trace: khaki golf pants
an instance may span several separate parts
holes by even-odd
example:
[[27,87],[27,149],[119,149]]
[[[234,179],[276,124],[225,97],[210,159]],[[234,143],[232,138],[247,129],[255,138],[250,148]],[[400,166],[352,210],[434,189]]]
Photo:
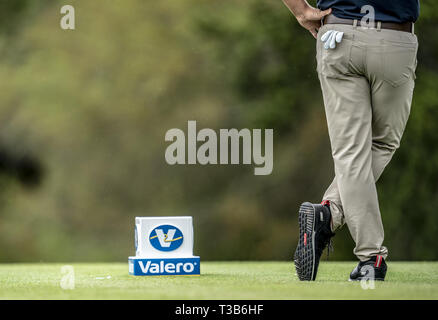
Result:
[[[354,253],[362,262],[373,256],[382,255],[385,259],[389,253],[383,245],[384,234],[375,182],[377,181],[398,147],[409,116],[414,88],[417,50],[418,46],[417,37],[413,33],[384,29],[380,30],[336,24],[329,24],[321,27],[318,34],[317,49],[317,68],[322,90],[335,170],[335,177],[322,199],[331,201],[331,207],[334,230],[346,223],[355,243]],[[325,50],[320,37],[328,30],[335,30],[344,32],[343,40],[333,49]]]

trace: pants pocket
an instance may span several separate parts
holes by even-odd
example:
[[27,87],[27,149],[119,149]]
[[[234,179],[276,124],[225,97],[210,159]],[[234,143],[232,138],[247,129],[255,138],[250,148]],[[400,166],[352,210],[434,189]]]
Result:
[[418,47],[417,43],[408,44],[406,43],[386,43],[383,48],[383,79],[394,87],[397,87],[405,83],[412,78],[415,79],[416,59]]
[[318,51],[317,60],[318,58],[317,67],[317,71],[322,74],[329,77],[336,78],[341,77],[350,73],[350,69],[349,67],[351,52],[352,42],[350,39],[344,38],[341,43],[337,43],[336,48],[334,49],[324,49],[324,45],[321,40],[318,40]]

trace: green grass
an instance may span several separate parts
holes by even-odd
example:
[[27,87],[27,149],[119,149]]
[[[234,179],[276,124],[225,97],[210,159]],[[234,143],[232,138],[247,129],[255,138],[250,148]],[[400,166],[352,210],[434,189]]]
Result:
[[316,282],[298,282],[291,263],[281,262],[202,262],[201,269],[202,276],[136,277],[128,275],[128,263],[78,263],[73,265],[75,273],[75,290],[62,290],[60,286],[62,264],[0,264],[0,299],[7,299],[438,299],[438,262],[390,262],[386,282],[376,284],[375,289],[363,290],[360,284],[346,281],[350,271],[355,266],[355,262],[328,262],[322,261]]

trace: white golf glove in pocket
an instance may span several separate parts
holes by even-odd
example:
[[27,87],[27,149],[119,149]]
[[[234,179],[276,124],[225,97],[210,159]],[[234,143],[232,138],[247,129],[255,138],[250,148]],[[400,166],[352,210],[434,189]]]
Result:
[[329,49],[335,49],[336,47],[336,43],[341,43],[344,33],[344,32],[337,31],[333,30],[329,30],[323,34],[321,38],[321,41],[324,42],[324,49],[328,50]]

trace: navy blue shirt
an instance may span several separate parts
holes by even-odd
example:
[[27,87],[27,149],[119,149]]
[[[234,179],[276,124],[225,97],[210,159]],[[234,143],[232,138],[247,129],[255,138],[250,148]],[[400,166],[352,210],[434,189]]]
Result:
[[339,18],[354,19],[361,19],[366,13],[361,13],[362,6],[367,5],[373,6],[375,10],[375,21],[404,23],[402,22],[415,22],[419,16],[419,0],[318,0],[317,3],[318,7],[322,10],[332,8],[332,13]]

